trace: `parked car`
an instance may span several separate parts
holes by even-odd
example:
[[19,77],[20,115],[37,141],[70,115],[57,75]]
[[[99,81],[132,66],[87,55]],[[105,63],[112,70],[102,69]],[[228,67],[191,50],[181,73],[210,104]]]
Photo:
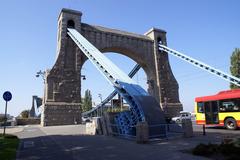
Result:
[[178,117],[174,117],[173,116],[172,121],[177,123],[181,123],[183,119],[190,119],[191,121],[191,117],[192,117],[190,112],[185,111],[181,111],[179,116]]
[[84,116],[83,118],[82,116],[82,121],[83,123],[90,122],[91,122],[91,121],[90,117]]

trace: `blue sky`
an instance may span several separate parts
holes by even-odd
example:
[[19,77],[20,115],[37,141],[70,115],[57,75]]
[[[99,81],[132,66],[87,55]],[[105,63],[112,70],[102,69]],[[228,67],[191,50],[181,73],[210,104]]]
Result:
[[[8,113],[16,116],[24,109],[31,108],[31,99],[32,95],[43,96],[43,81],[39,78],[35,77],[36,72],[40,70],[44,70],[53,66],[56,54],[57,18],[59,13],[62,8],[69,8],[81,11],[83,12],[82,21],[86,23],[104,26],[142,34],[149,30],[152,27],[160,28],[167,31],[167,39],[169,47],[182,52],[224,71],[229,73],[230,56],[235,47],[240,47],[239,39],[240,35],[240,15],[239,11],[240,1],[236,0],[225,1],[213,0],[203,0],[199,1],[185,0],[180,1],[174,0],[163,1],[161,0],[130,0],[113,1],[107,0],[96,1],[90,0],[43,0],[39,1],[35,0],[7,0],[0,2],[0,18],[1,22],[0,33],[0,95],[6,90],[12,91],[13,98],[8,107]],[[171,66],[174,74],[179,84],[179,89],[180,99],[183,104],[185,110],[193,111],[194,98],[198,96],[213,94],[229,88],[229,83],[224,81],[186,63],[174,57],[169,56]],[[93,99],[97,102],[99,101],[98,94],[100,93],[105,97],[113,89],[88,60],[84,65],[83,73],[87,75],[87,80],[83,82],[83,89],[91,88]],[[135,64],[128,58],[116,54],[108,53],[107,56],[122,69],[127,73]],[[142,70],[135,79],[144,87],[146,82],[146,78]],[[0,99],[0,113],[4,111],[4,101]]]

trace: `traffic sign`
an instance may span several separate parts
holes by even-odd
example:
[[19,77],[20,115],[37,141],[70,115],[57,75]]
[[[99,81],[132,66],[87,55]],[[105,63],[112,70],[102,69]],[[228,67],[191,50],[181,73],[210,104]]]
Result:
[[12,95],[11,92],[7,91],[5,93],[4,91],[3,98],[5,101],[10,101],[12,99]]

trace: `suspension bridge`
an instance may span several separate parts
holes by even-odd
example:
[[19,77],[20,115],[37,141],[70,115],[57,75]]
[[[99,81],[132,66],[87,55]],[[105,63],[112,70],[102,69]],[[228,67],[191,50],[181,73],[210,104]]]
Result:
[[[171,117],[176,116],[182,109],[182,105],[179,100],[178,91],[178,84],[171,71],[170,65],[168,61],[168,53],[195,66],[236,85],[240,85],[240,80],[237,78],[177,51],[166,46],[166,33],[164,30],[153,28],[143,35],[136,34],[104,27],[86,24],[81,22],[82,12],[67,9],[63,9],[59,16],[57,58],[55,63],[52,69],[46,72],[46,76],[44,98],[44,107],[42,117],[42,125],[46,126],[51,125],[72,124],[81,123],[79,117],[81,102],[80,104],[81,76],[81,67],[88,58],[92,63],[112,86],[115,90],[100,104],[95,108],[82,114],[83,116],[92,114],[98,110],[102,110],[106,103],[110,101],[117,93],[129,104],[129,110],[121,112],[115,115],[114,122],[117,127],[117,132],[121,135],[136,135],[136,128],[133,128],[140,122],[147,122],[149,126],[166,125],[165,119],[166,115],[163,106],[166,105],[168,106],[167,114]],[[103,53],[109,51],[113,51],[122,53],[134,59],[137,63],[130,73],[127,75],[104,55]],[[148,89],[149,93],[131,79],[141,67],[145,70],[150,84]],[[149,135],[163,135],[167,132],[164,127],[158,127],[158,129],[149,127]]]

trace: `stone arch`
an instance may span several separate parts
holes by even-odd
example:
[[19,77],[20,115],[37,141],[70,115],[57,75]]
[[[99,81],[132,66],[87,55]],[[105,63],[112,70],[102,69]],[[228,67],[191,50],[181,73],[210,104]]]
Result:
[[127,57],[131,59],[141,66],[145,72],[147,75],[147,73],[151,73],[150,69],[149,69],[147,64],[145,63],[144,63],[135,57],[135,55],[136,55],[138,54],[134,53],[134,51],[127,49],[123,47],[110,47],[112,48],[108,47],[110,48],[103,48],[99,50],[103,53],[109,52],[113,52],[118,53]]
[[[110,53],[112,52],[116,54],[122,55],[130,59],[136,63],[140,65],[146,75],[147,79],[147,83],[148,83],[148,79],[151,79],[151,77],[154,77],[154,73],[151,69],[151,67],[150,67],[145,63],[144,63],[138,59],[133,55],[137,55],[134,52],[122,47],[113,47],[109,48],[105,48],[99,49],[103,54]],[[88,59],[86,58],[85,57],[81,64],[81,67],[80,67],[82,70],[82,67]],[[153,92],[151,89],[152,88],[148,86],[148,91],[152,96]],[[131,68],[130,67],[128,72],[129,72],[133,69]],[[126,74],[128,74],[127,71]]]
[[[144,63],[144,61],[137,59],[135,55],[137,55],[134,51],[127,49],[123,47],[110,47],[106,48],[101,48],[99,49],[103,54],[109,52],[113,52],[118,54],[123,55],[129,58],[134,61],[141,66],[141,67],[144,71],[146,73],[147,77],[152,77],[154,74],[153,70],[151,70],[151,66],[150,66],[146,63]],[[81,65],[81,69],[83,65],[87,59],[84,59]]]
[[[146,63],[140,59],[136,58],[136,54],[137,55],[134,51],[127,49],[123,47],[113,47],[109,48],[103,48],[99,50],[103,53],[110,52],[114,52],[125,56],[129,58],[141,66],[141,67],[144,71],[147,77],[147,83],[149,79],[153,79],[153,78],[155,74],[154,75],[154,70],[151,69],[153,68]],[[154,96],[154,92],[149,84],[148,88],[148,92],[153,96]],[[130,69],[129,71],[133,68],[128,68]]]
[[[86,80],[84,80],[84,82],[82,77],[81,86],[81,93],[83,97],[84,95],[86,90],[88,89],[91,91],[94,102],[98,102],[94,104],[96,104],[100,103],[100,100],[98,96],[99,93],[102,93],[103,99],[101,100],[104,100],[114,89],[110,83],[102,75],[92,63],[89,59],[86,59],[82,65],[82,71],[81,69],[82,76],[86,76]],[[136,63],[133,59],[123,54],[121,54],[117,52],[104,52],[103,54],[106,56],[121,69],[127,74],[132,70]],[[143,88],[147,90],[148,86],[146,76],[147,78],[147,75],[145,71],[141,68],[140,69],[133,79],[135,82]]]

